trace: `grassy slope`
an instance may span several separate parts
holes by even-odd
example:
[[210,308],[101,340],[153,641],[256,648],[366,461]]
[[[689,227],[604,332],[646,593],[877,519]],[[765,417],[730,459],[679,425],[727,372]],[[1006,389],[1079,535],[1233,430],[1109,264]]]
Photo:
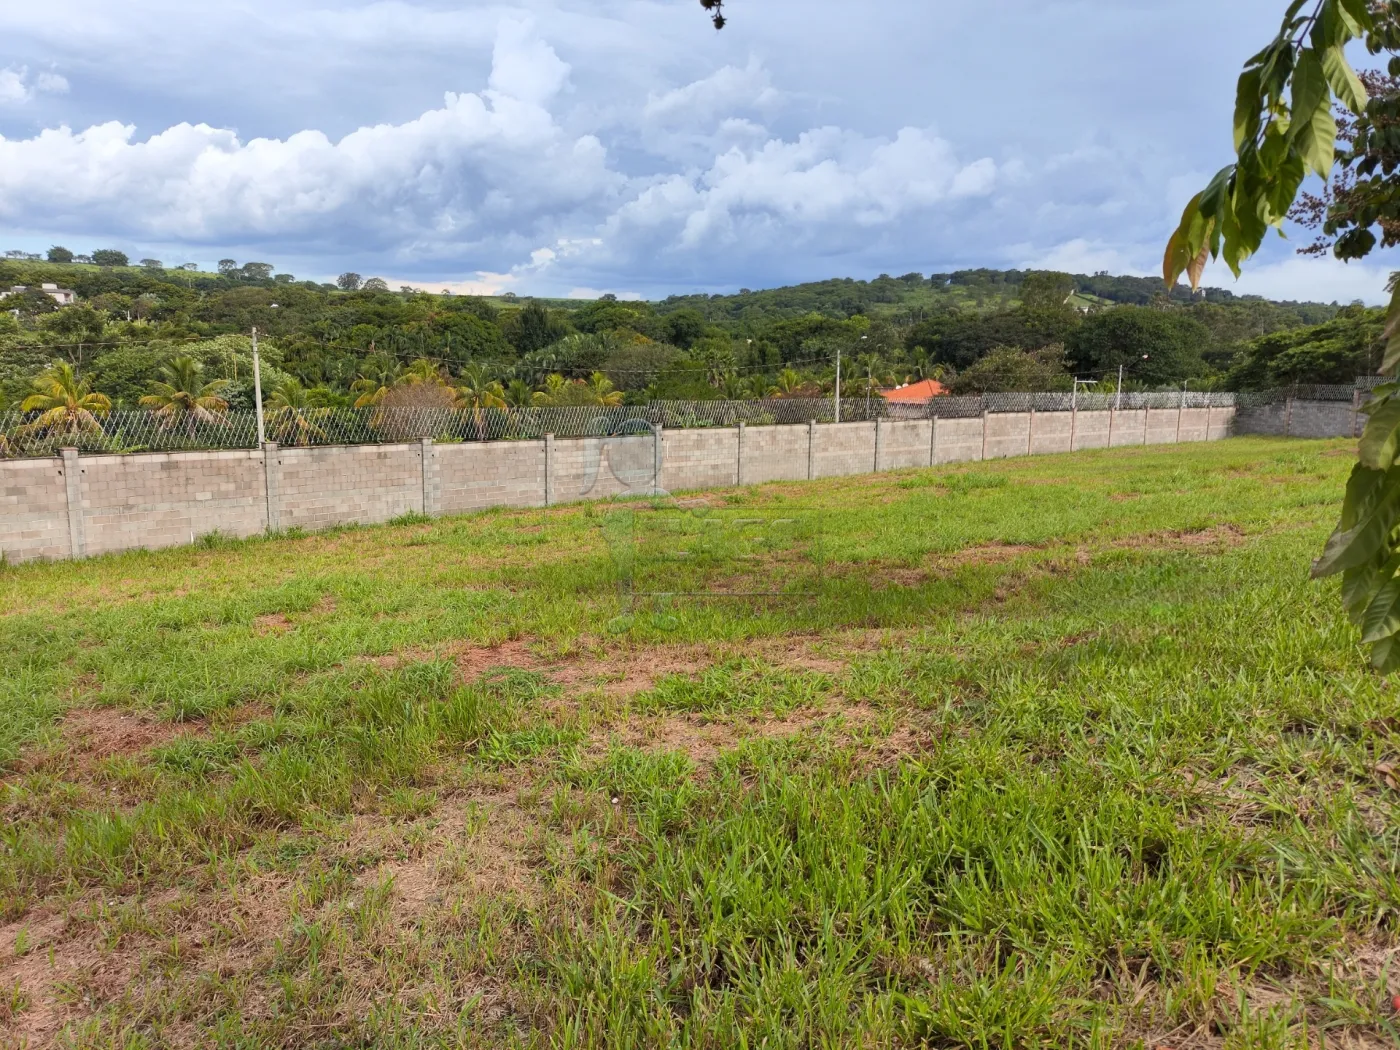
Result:
[[[1330,587],[1308,583],[1305,567],[1328,530],[1349,458],[1341,444],[1242,439],[1205,447],[1129,449],[743,490],[729,504],[761,512],[822,511],[829,574],[820,597],[781,602],[670,602],[620,622],[600,507],[510,513],[0,570],[0,811],[0,1031],[42,1045],[61,1029],[76,1046],[233,1045],[887,1046],[1187,1046],[1390,1045],[1397,887],[1396,789],[1384,766],[1400,752],[1400,711],[1387,684],[1368,673]],[[781,562],[757,560],[748,569],[770,587]]]

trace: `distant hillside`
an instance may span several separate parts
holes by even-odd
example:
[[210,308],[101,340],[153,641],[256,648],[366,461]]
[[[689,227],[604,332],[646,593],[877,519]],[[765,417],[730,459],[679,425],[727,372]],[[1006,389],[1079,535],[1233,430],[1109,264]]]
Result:
[[[1019,305],[1019,289],[1029,271],[977,269],[925,275],[916,272],[897,277],[882,275],[870,281],[841,278],[757,291],[743,290],[733,295],[703,295],[671,296],[655,305],[658,312],[694,307],[710,322],[763,321],[794,318],[813,313],[839,318],[861,315],[887,318],[898,323],[915,323],[932,313],[953,309],[991,312]],[[1071,275],[1078,293],[1119,305],[1147,305],[1165,295],[1164,281],[1155,277],[1096,275]],[[1184,285],[1172,291],[1171,300],[1185,305],[1193,302],[1226,303],[1267,300],[1257,296],[1238,296],[1226,289],[1208,288],[1193,296]],[[1307,324],[1321,323],[1336,315],[1337,304],[1286,302]]]

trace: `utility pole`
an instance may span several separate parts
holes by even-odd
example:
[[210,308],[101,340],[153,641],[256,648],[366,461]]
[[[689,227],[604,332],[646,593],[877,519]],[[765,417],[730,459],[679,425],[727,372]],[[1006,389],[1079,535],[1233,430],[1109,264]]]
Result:
[[836,363],[834,403],[834,423],[840,423],[841,360],[841,348],[838,344]]
[[258,336],[256,327],[252,327],[252,347],[255,406],[259,449],[266,445],[266,440],[260,374],[260,363],[258,349]]

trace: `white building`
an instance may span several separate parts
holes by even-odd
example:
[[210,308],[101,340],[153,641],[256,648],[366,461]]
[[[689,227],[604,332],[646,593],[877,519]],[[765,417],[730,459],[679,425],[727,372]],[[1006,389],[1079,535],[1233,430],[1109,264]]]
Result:
[[[43,283],[38,290],[48,295],[61,306],[72,305],[76,300],[76,293],[71,290],[61,288],[52,283]],[[30,290],[28,286],[15,285],[7,292],[0,292],[0,300],[13,295],[22,294]]]

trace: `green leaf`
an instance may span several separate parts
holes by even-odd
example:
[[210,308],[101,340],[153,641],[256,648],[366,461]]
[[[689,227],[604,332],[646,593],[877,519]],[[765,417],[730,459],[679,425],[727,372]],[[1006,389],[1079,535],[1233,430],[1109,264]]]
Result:
[[1345,571],[1342,575],[1341,594],[1342,604],[1350,622],[1359,627],[1363,621],[1366,610],[1382,584],[1393,576],[1397,558],[1391,557],[1379,571],[1375,561]]
[[1370,10],[1368,0],[1340,0],[1340,7],[1351,19],[1357,28],[1357,36],[1362,31],[1372,28],[1374,24],[1373,18]]
[[1400,580],[1393,576],[1380,586],[1367,608],[1362,621],[1362,642],[1367,643],[1374,643],[1393,636],[1400,631]]
[[1329,90],[1322,60],[1317,50],[1313,48],[1304,48],[1298,54],[1291,81],[1292,99],[1290,114],[1292,126],[1297,129],[1308,123],[1316,110],[1327,101]]
[[1355,114],[1360,115],[1364,112],[1368,99],[1367,91],[1347,60],[1341,47],[1330,47],[1322,53],[1322,66],[1330,88],[1340,102]]
[[1253,139],[1258,131],[1260,120],[1260,112],[1263,104],[1261,96],[1261,71],[1257,68],[1245,70],[1238,79],[1236,104],[1234,114],[1234,146],[1237,152],[1243,143]]
[[1203,220],[1200,211],[1200,204],[1203,194],[1198,193],[1188,203],[1183,211],[1181,221],[1169,240],[1164,256],[1163,265],[1163,278],[1168,288],[1175,287],[1182,273],[1186,271],[1194,256],[1191,245],[1193,226],[1199,225]]
[[1335,162],[1337,129],[1329,100],[1315,110],[1307,123],[1297,136],[1298,152],[1309,169],[1325,179],[1330,177]]
[[1393,376],[1400,365],[1400,283],[1397,283],[1392,293],[1392,297],[1387,310],[1385,327],[1382,336],[1384,343],[1383,359],[1380,368],[1381,373]]
[[[1358,464],[1353,470],[1347,486],[1342,522],[1329,538],[1322,555],[1313,565],[1312,574],[1315,578],[1330,575],[1363,565],[1382,552],[1389,552],[1389,537],[1400,518],[1400,470],[1378,471]],[[1348,518],[1353,518],[1356,524],[1348,526]]]
[[1400,449],[1400,398],[1389,397],[1371,412],[1359,443],[1358,456],[1359,462],[1369,469],[1385,471],[1391,468]]
[[1400,640],[1393,636],[1376,643],[1372,649],[1372,665],[1375,670],[1381,673],[1389,673],[1400,667]]

